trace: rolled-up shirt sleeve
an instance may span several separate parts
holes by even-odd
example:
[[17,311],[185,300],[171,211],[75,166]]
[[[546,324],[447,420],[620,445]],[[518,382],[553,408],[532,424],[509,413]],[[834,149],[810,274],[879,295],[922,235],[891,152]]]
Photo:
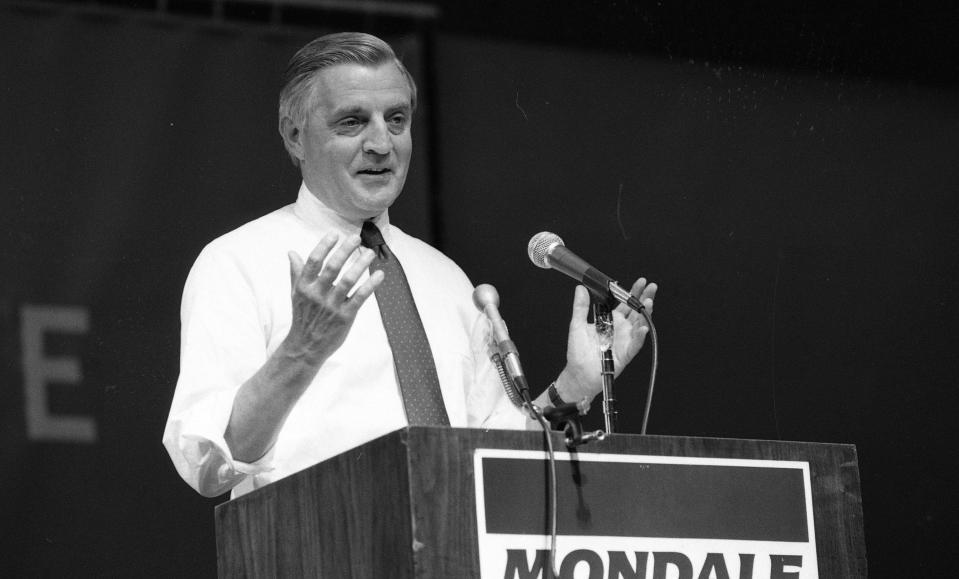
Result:
[[202,495],[213,497],[224,493],[243,482],[251,475],[271,470],[272,450],[254,463],[244,463],[233,458],[224,438],[236,393],[240,386],[262,366],[266,359],[268,335],[262,313],[257,307],[256,287],[227,252],[218,251],[211,245],[203,250],[192,268],[185,285],[181,309],[181,343],[180,372],[163,438],[163,442],[180,476]]

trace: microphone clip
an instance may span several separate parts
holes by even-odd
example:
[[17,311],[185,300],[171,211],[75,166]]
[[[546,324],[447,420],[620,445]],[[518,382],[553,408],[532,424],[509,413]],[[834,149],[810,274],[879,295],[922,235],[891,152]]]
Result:
[[609,310],[613,310],[621,303],[612,290],[607,287],[601,292],[596,289],[591,285],[586,286],[589,291],[591,304],[595,307],[600,307]]
[[555,430],[562,430],[566,435],[566,443],[568,447],[576,447],[595,440],[600,441],[604,440],[606,433],[601,430],[586,432],[583,427],[581,417],[586,415],[590,406],[588,400],[584,399],[576,403],[562,403],[555,406],[548,406],[543,410],[542,414],[550,423],[551,428]]

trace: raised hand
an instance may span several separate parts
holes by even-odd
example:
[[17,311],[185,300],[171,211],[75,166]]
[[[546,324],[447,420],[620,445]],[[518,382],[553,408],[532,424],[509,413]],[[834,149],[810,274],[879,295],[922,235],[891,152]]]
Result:
[[[290,331],[281,345],[258,371],[241,386],[235,398],[231,415],[224,437],[234,457],[245,462],[250,462],[263,456],[275,442],[280,429],[293,406],[312,381],[326,359],[342,345],[362,304],[383,280],[383,272],[375,272],[363,283],[357,284],[373,259],[372,251],[360,248],[359,236],[352,236],[334,250],[339,237],[332,233],[323,238],[312,251],[305,262],[294,252],[289,253],[291,281],[292,319]],[[357,251],[359,255],[344,272],[343,267]]]
[[[590,298],[587,288],[578,285],[575,292],[567,346],[567,363],[556,384],[563,399],[570,402],[584,398],[591,399],[602,390],[600,340],[593,324],[587,322],[590,305]],[[612,347],[616,377],[617,377],[642,348],[649,330],[648,324],[642,315],[621,304],[613,310],[614,335]],[[655,283],[647,284],[646,278],[639,278],[631,287],[631,294],[639,298],[651,316],[654,300],[658,287]]]
[[[292,315],[291,329],[283,345],[288,355],[303,356],[306,360],[319,364],[326,360],[344,341],[361,306],[383,280],[382,272],[374,272],[363,284],[356,284],[372,262],[374,255],[371,250],[360,247],[360,236],[351,236],[334,250],[338,237],[334,233],[324,237],[314,248],[305,263],[296,252],[289,252],[291,283]],[[342,271],[345,265],[355,252],[358,256],[348,269]]]

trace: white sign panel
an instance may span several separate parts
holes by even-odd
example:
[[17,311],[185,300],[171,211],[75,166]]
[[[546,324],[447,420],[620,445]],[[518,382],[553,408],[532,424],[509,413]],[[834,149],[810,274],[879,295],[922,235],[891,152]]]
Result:
[[807,462],[596,454],[556,453],[558,480],[557,540],[554,576],[547,565],[550,542],[547,509],[547,471],[546,452],[477,449],[474,456],[481,577],[499,579],[785,579],[818,579],[809,467]]

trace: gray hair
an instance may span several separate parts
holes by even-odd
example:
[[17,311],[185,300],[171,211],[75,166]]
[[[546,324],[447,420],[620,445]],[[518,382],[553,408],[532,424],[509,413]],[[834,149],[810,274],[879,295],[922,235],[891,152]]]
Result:
[[[279,122],[288,116],[296,126],[301,126],[315,105],[315,86],[319,73],[326,68],[342,64],[356,64],[364,66],[377,66],[389,63],[394,63],[407,80],[410,88],[412,109],[416,109],[417,91],[415,81],[389,45],[384,41],[370,34],[351,32],[344,32],[326,35],[315,39],[300,49],[290,60],[283,76],[284,85],[279,98]],[[295,165],[299,166],[299,162],[284,139],[284,144]]]

